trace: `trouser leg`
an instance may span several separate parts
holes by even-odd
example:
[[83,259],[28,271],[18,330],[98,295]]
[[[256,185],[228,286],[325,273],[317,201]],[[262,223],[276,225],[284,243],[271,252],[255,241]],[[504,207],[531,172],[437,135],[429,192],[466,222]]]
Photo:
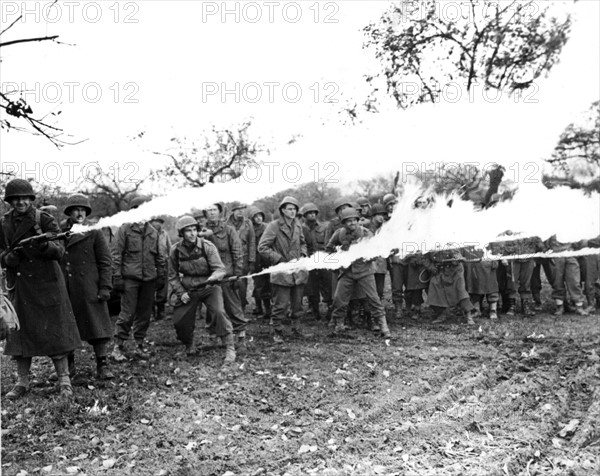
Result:
[[133,323],[133,334],[134,338],[137,342],[141,342],[145,339],[150,323],[151,314],[154,303],[154,297],[156,284],[156,280],[149,281],[140,283],[136,308],[135,317]]

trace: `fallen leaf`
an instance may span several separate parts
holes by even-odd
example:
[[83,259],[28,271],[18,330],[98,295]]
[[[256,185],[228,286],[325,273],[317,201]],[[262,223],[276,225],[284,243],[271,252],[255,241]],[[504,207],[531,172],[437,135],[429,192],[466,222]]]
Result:
[[104,460],[102,464],[103,464],[103,467],[108,468],[112,468],[115,464],[117,459],[111,458],[108,459]]
[[560,436],[564,438],[565,437],[569,434],[574,433],[575,430],[579,424],[580,421],[577,419],[573,419],[569,421],[569,423],[559,432],[559,436]]
[[77,466],[71,466],[66,468],[67,473],[71,474],[75,474],[75,473],[79,472],[79,467]]
[[150,422],[150,420],[143,418],[139,421],[143,424],[149,424]]

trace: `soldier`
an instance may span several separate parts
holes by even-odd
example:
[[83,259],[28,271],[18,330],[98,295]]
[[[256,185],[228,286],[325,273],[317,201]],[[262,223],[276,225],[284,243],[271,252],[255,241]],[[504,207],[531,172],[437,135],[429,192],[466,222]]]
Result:
[[463,312],[469,325],[475,325],[473,318],[473,314],[474,308],[466,289],[464,274],[464,268],[462,264],[464,258],[458,250],[454,249],[432,252],[428,253],[424,258],[432,276],[429,283],[428,300],[428,304],[433,309],[436,319],[432,322],[435,324],[444,322],[447,318],[447,308],[452,306],[459,305]]
[[[390,274],[392,293],[392,299],[394,306],[394,318],[399,320],[402,316],[402,312],[404,297],[404,291],[408,278],[408,268],[406,260],[403,260],[395,254],[388,258],[388,267]],[[386,194],[383,199],[383,203],[386,209],[388,217],[388,221],[390,219],[397,201],[395,195],[391,194]]]
[[[306,256],[307,252],[305,239],[301,225],[296,217],[300,207],[298,202],[294,197],[286,196],[279,205],[280,218],[269,223],[259,242],[258,251],[269,266],[283,262],[287,262]],[[270,277],[273,299],[272,319],[273,323],[273,339],[275,343],[283,343],[283,327],[282,322],[291,307],[292,331],[299,335],[298,322],[302,314],[302,305],[303,289],[308,277],[308,272],[303,269],[290,272],[271,273]]]
[[[119,361],[126,360],[124,344],[128,339],[133,326],[133,336],[136,342],[134,354],[141,359],[149,359],[149,353],[145,347],[144,342],[150,322],[150,316],[153,306],[155,291],[164,285],[166,266],[165,260],[159,249],[159,235],[155,228],[145,221],[126,223],[120,227],[117,236],[116,252],[114,257],[115,263],[114,287],[122,290],[121,301],[121,311],[116,323],[115,340],[115,346],[111,355],[114,360]],[[131,203],[131,210],[150,200],[145,197],[136,197]]]
[[542,311],[543,307],[542,308],[541,291],[542,289],[541,272],[542,267],[548,282],[551,286],[554,281],[554,272],[555,264],[553,258],[537,258],[534,260],[535,266],[533,271],[530,285],[533,297],[534,305],[534,311]]
[[227,271],[214,244],[198,236],[199,225],[194,217],[184,216],[177,221],[176,228],[179,235],[182,239],[171,248],[169,262],[170,301],[174,308],[173,321],[177,337],[186,347],[187,355],[193,355],[197,352],[194,340],[194,332],[197,308],[205,304],[214,321],[216,335],[220,337],[226,348],[224,365],[233,363],[236,357],[233,338],[233,327],[225,312],[221,287],[212,283],[225,278]]
[[21,240],[44,234],[55,235],[60,231],[57,222],[52,216],[33,207],[35,196],[31,185],[27,180],[13,179],[6,185],[4,200],[12,207],[3,217],[0,230],[1,266],[6,268],[9,297],[15,308],[20,322],[20,330],[8,333],[4,354],[12,356],[16,360],[18,376],[16,384],[5,396],[9,399],[19,399],[29,390],[29,373],[33,356],[48,356],[52,359],[57,374],[61,398],[70,398],[73,394],[69,373],[67,355],[82,344],[59,262],[65,251],[62,243],[55,241],[36,242],[31,246],[15,249]]
[[[220,217],[224,209],[222,204],[217,203],[209,206],[204,210],[207,216],[207,228],[211,233],[205,235],[206,239],[213,243],[217,248],[221,259],[227,270],[227,276],[243,276],[243,255],[241,241],[234,227],[225,223]],[[242,307],[237,282],[226,282],[221,285],[226,312],[233,326],[234,333],[236,334],[240,344],[245,344],[247,321]],[[213,318],[208,311],[207,320]],[[209,324],[209,328],[213,327],[214,322]]]
[[389,220],[390,219],[397,201],[395,195],[391,193],[389,193],[384,196],[382,201],[384,206],[386,209],[388,215],[387,220]]
[[[164,228],[164,217],[155,217],[150,220],[150,224],[158,231],[158,241],[159,253],[164,256],[166,269],[161,272],[166,276],[168,276],[168,259],[170,250],[172,246],[171,240],[168,234]],[[155,320],[162,320],[166,318],[166,312],[167,292],[168,284],[166,279],[163,283],[161,280],[162,287],[156,289],[153,312]]]
[[340,218],[342,211],[348,208],[352,208],[352,205],[350,201],[346,199],[338,199],[334,204],[334,210],[337,216],[337,217],[329,221],[327,227],[326,240],[327,244],[331,238],[336,230],[342,227],[342,224]]
[[359,197],[356,202],[359,208],[358,210],[361,218],[360,217],[359,225],[366,227],[364,228],[369,228],[371,223],[371,205],[367,197]]
[[[307,286],[310,305],[313,315],[317,320],[321,317],[319,311],[319,303],[321,299],[328,306],[327,318],[331,317],[332,307],[332,275],[330,270],[322,269],[310,270]],[[326,243],[325,238],[327,231],[327,225],[318,221],[319,208],[313,203],[308,203],[303,206],[305,219],[305,223],[303,229],[310,238],[311,245],[310,250],[307,245],[307,250],[310,256],[318,251],[325,251]]]
[[[107,304],[112,286],[112,263],[111,254],[103,232],[98,229],[72,235],[66,242],[66,251],[61,263],[81,339],[93,346],[96,359],[98,379],[110,379],[114,377],[107,365],[108,346],[112,333],[112,325]],[[88,198],[80,194],[75,194],[68,197],[64,211],[68,218],[63,230],[70,230],[74,224],[89,224],[85,221],[92,211]],[[74,355],[72,352],[69,356],[70,364],[74,365]]]
[[[382,204],[377,203],[370,208],[371,219],[370,222],[369,231],[374,235],[380,232],[383,224],[387,216],[387,212]],[[374,272],[377,293],[381,300],[383,300],[384,290],[385,276],[387,273],[387,267],[386,258],[379,257],[374,260],[375,264],[375,274]]]
[[[555,300],[556,306],[555,317],[560,317],[564,314],[565,308],[565,302],[568,294],[575,306],[575,313],[581,316],[587,316],[588,312],[584,308],[584,302],[585,298],[581,286],[581,274],[578,261],[576,257],[565,257],[561,258],[555,258],[555,270],[552,296]],[[567,251],[572,249],[572,245],[558,242],[556,235],[552,235],[545,243],[549,249],[555,252]]]
[[[271,289],[268,275],[253,276],[254,289],[253,294],[255,300],[256,306],[254,314],[262,315],[264,311],[264,318],[271,318]],[[252,207],[249,211],[249,216],[252,221],[257,245],[255,272],[259,272],[268,267],[263,261],[258,250],[258,244],[267,226],[264,222],[265,218],[265,213],[256,207]]]
[[[242,215],[247,205],[240,204],[232,206],[232,213],[228,219],[227,223],[235,228],[241,241],[243,257],[242,271],[242,275],[246,275],[254,272],[256,260],[256,250],[257,244],[253,226],[250,220]],[[248,303],[247,298],[247,280],[243,279],[239,281],[238,286],[242,309],[245,309]]]
[[[390,334],[385,316],[385,310],[377,293],[374,276],[375,270],[375,261],[365,262],[362,258],[351,263],[349,268],[340,270],[333,305],[332,319],[335,323],[334,333],[344,329],[343,321],[346,313],[346,309],[353,295],[353,289],[357,286],[361,289],[367,300],[375,320],[381,332],[382,337],[389,338]],[[346,252],[350,246],[360,240],[373,236],[371,232],[365,228],[358,225],[359,215],[355,209],[350,208],[343,211],[340,217],[343,227],[337,230],[327,244],[326,251],[334,252],[339,245]]]

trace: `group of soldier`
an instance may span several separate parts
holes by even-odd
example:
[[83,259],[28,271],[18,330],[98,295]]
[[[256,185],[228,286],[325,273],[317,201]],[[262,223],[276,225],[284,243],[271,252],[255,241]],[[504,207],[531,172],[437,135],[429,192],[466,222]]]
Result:
[[[359,258],[343,270],[299,269],[256,274],[270,267],[321,252],[348,250],[351,245],[379,233],[390,218],[396,204],[396,195],[387,194],[380,203],[372,204],[363,196],[355,202],[344,198],[334,204],[336,217],[327,222],[321,220],[319,207],[312,203],[301,204],[292,196],[285,197],[278,206],[279,217],[266,224],[267,214],[255,206],[235,205],[227,217],[224,203],[216,203],[178,219],[176,225],[179,240],[172,244],[161,217],[124,224],[116,230],[107,228],[71,233],[72,226],[90,224],[93,210],[86,195],[76,194],[68,197],[60,223],[50,214],[34,207],[35,195],[29,182],[17,178],[7,184],[4,199],[12,208],[3,218],[0,233],[1,266],[6,270],[6,288],[20,320],[20,330],[8,332],[4,354],[13,356],[17,365],[17,383],[5,397],[16,400],[28,392],[31,361],[33,356],[49,356],[54,363],[61,396],[69,398],[73,393],[70,377],[75,373],[74,351],[86,340],[94,349],[99,380],[115,378],[108,365],[108,356],[118,362],[126,361],[132,354],[141,359],[150,358],[145,340],[153,314],[156,320],[165,319],[168,305],[176,335],[189,356],[197,353],[194,331],[203,304],[206,309],[204,324],[212,340],[220,340],[225,349],[224,368],[236,361],[236,349],[247,344],[248,276],[253,279],[254,314],[269,319],[272,341],[282,344],[290,334],[302,335],[300,323],[305,314],[304,297],[314,318],[326,321],[335,335],[360,322],[384,338],[391,337],[383,303],[386,274],[390,274],[393,319],[421,319],[424,296],[438,323],[448,319],[448,309],[459,307],[470,325],[482,314],[485,297],[490,319],[497,319],[500,296],[505,314],[515,315],[517,295],[521,297],[521,312],[528,317],[540,306],[541,267],[553,288],[557,316],[564,312],[569,298],[578,314],[585,315],[597,306],[598,254],[579,258],[537,259],[526,258],[510,261],[485,261],[474,250],[445,250],[401,256],[395,254],[370,260]],[[121,309],[114,327],[110,318],[107,302],[118,291]],[[413,205],[417,212],[430,206],[431,200],[421,196]],[[561,252],[565,246],[551,238],[545,248]],[[140,196],[129,204],[133,209],[149,199]],[[578,246],[600,246],[595,239]],[[132,334],[135,343],[132,350],[127,344]],[[108,345],[114,339],[112,354]],[[321,303],[327,310],[322,316]]]

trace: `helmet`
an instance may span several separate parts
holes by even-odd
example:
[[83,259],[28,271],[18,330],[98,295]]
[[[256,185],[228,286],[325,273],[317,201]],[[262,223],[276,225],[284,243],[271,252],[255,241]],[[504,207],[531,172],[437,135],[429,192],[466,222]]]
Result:
[[151,200],[149,197],[142,196],[138,196],[138,197],[133,198],[130,203],[130,209],[135,209],[137,208],[144,203],[145,203]]
[[357,204],[362,207],[363,206],[367,205],[370,206],[370,204],[369,200],[365,197],[359,197],[356,201]]
[[21,179],[13,179],[6,185],[4,201],[9,202],[13,198],[21,196],[28,196],[33,202],[35,199],[35,195],[31,183],[25,180]]
[[344,205],[349,205],[347,206],[352,207],[352,203],[349,200],[345,199],[338,199],[334,204],[334,210],[337,214],[339,208],[340,208]]
[[201,217],[205,218],[206,217],[205,212],[203,209],[196,208],[192,208],[191,213],[192,216],[196,219],[200,218]]
[[263,220],[266,218],[265,213],[257,207],[253,206],[254,207],[250,207],[248,211],[248,215],[250,219],[254,218],[257,214],[261,214],[263,216]]
[[234,211],[240,209],[245,209],[246,207],[246,205],[241,203],[237,204],[236,204],[231,207],[231,211]]
[[186,227],[192,226],[195,226],[196,228],[200,228],[199,227],[198,223],[194,217],[187,215],[180,218],[179,219],[176,224],[176,228],[179,235]]
[[303,209],[303,213],[306,214],[312,212],[316,213],[317,214],[319,213],[319,209],[318,208],[314,203],[310,202],[308,202],[302,207]]
[[86,215],[91,215],[92,209],[89,200],[85,195],[81,194],[73,194],[68,197],[66,204],[64,208],[64,215],[70,215],[71,208],[76,207],[81,207],[86,209]]
[[284,205],[289,204],[295,205],[297,209],[299,212],[300,207],[299,202],[294,198],[290,196],[285,196],[287,197],[284,197],[280,204],[278,208],[280,211]]
[[396,203],[396,196],[390,192],[383,197],[383,203],[385,207],[391,203]]
[[344,221],[348,219],[353,218],[359,219],[360,218],[358,213],[356,209],[352,208],[344,209],[341,213],[340,219],[343,224],[345,222]]
[[387,212],[385,208],[382,204],[377,203],[372,206],[370,211],[370,215],[373,216],[380,214],[387,214]]
[[164,224],[165,223],[165,219],[164,216],[153,216],[150,220],[150,222],[152,222],[156,221]]

